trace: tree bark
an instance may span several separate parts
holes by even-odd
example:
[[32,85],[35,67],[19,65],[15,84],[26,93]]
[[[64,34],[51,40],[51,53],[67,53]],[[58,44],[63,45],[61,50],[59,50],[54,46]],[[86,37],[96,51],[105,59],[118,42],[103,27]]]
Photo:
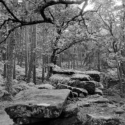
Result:
[[[52,55],[51,55],[50,59],[50,63],[54,64],[55,66],[57,62],[57,56],[56,55],[57,49],[53,49]],[[51,66],[50,66],[48,70],[47,79],[48,80],[52,74],[53,70]]]
[[34,35],[33,39],[34,37],[33,46],[33,83],[36,84],[36,52],[35,52],[37,40],[36,34],[37,36],[36,32],[36,28],[37,28],[35,24],[33,27],[33,37]]
[[2,53],[4,64],[4,68],[3,77],[6,78],[7,66],[7,62],[6,64],[7,58],[7,49],[6,52]]
[[27,80],[28,70],[28,55],[29,57],[28,51],[29,47],[28,49],[28,44],[29,40],[28,37],[29,33],[28,35],[29,32],[28,27],[25,27],[25,33],[24,31],[25,35],[25,76]]
[[29,83],[31,78],[32,70],[33,72],[33,81],[36,85],[36,65],[35,67],[36,63],[36,56],[35,52],[36,42],[36,27],[35,24],[32,28],[32,33],[31,46],[31,52],[29,66],[28,74],[27,81]]
[[97,66],[99,73],[101,71],[100,58],[100,50],[98,48],[97,57],[98,59]]
[[30,31],[31,29],[31,34],[32,36],[30,40],[31,41],[31,45],[30,49],[31,47],[30,52],[30,58],[29,61],[30,59],[29,64],[28,68],[29,66],[28,70],[27,79],[27,83],[29,83],[31,79],[31,75],[33,67],[33,27],[31,27]]
[[14,38],[14,34],[12,33],[7,41],[8,45],[8,57],[7,70],[7,78],[6,85],[6,89],[11,95],[12,93],[12,88],[13,74],[13,57],[14,43],[15,45],[14,41],[15,43]]

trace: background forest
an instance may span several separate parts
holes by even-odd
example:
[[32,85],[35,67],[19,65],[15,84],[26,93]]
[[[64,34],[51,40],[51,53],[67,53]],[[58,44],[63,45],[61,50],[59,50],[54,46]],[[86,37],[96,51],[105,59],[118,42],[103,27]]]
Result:
[[121,89],[123,89],[122,84],[124,82],[125,66],[125,35],[124,31],[125,19],[125,4],[124,0],[119,1],[115,0],[101,0],[69,1],[51,1],[25,0],[1,0],[0,21],[1,24],[0,29],[0,46],[1,54],[0,52],[1,62],[1,71],[6,83],[6,87],[8,92],[12,93],[12,85],[13,79],[23,79],[28,83],[32,82],[36,84],[39,84],[38,78],[43,81],[51,76],[51,68],[53,65],[57,65],[63,68],[82,70],[97,70],[104,73],[106,77],[105,81],[113,78],[119,81]]
[[125,0],[0,0],[0,125],[8,125],[16,124],[20,125],[40,122],[40,124],[51,125],[125,125]]

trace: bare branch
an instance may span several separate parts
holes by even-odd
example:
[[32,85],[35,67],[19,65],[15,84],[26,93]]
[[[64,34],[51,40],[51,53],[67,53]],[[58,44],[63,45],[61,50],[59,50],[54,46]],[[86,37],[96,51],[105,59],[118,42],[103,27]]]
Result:
[[79,15],[77,15],[73,17],[65,23],[65,24],[64,28],[68,27],[69,23],[73,21],[77,21],[76,20],[80,15],[81,17],[81,15],[88,3],[88,0],[84,0],[85,3],[84,3],[82,8],[78,14]]
[[51,15],[53,22],[55,19],[49,8],[48,7],[49,14]]
[[52,20],[36,20],[34,21],[21,21],[21,25],[24,26],[33,25],[43,23],[49,23],[53,24],[54,23],[50,21]]
[[21,25],[17,25],[19,26],[16,26],[9,30],[7,35],[5,39],[0,42],[0,44],[1,44],[6,41],[12,32],[16,29],[20,27],[21,27]]
[[100,14],[99,12],[98,14],[99,16],[105,25],[105,27],[106,25],[111,35],[114,36],[112,30],[111,26],[107,24],[105,20],[104,20]]
[[[85,20],[84,15],[86,15],[86,14],[91,12],[92,13],[97,13],[101,6],[101,5],[96,9],[98,10],[89,10],[82,13],[81,14],[81,20],[78,21],[83,21],[83,23],[86,29],[89,34],[93,34],[95,32],[91,33],[89,31],[88,26],[87,26],[85,21],[86,19]],[[85,9],[85,5],[84,7],[81,9]],[[87,3],[86,4],[87,6]],[[81,12],[82,12],[82,11],[81,10]]]
[[4,20],[2,24],[0,26],[0,30],[8,21],[9,23],[10,19],[6,19],[8,20]]
[[87,0],[52,0],[48,2],[45,2],[47,3],[42,6],[41,7],[40,11],[43,11],[50,6],[58,4],[67,4],[65,5],[70,4],[80,4],[86,1]]
[[58,49],[57,54],[59,54],[63,52],[71,47],[76,44],[80,43],[84,41],[89,41],[91,39],[89,38],[84,37],[78,40],[75,40],[71,43],[61,49]]
[[3,5],[13,18],[19,22],[20,22],[20,21],[9,8],[5,2],[4,0],[0,0],[0,1]]
[[45,14],[45,9],[49,7],[50,6],[52,6],[58,4],[62,4],[66,5],[71,4],[80,4],[84,2],[85,1],[89,1],[87,0],[52,0],[48,2],[44,1],[46,3],[44,5],[40,6],[38,11],[40,11],[41,15],[43,18],[43,19],[47,20],[50,20],[50,18],[48,19],[46,15]]
[[[3,41],[0,42],[0,44],[6,41],[10,34],[12,32],[16,29],[20,27],[31,25],[33,25],[43,23],[51,23],[49,20],[48,22],[45,20],[36,20],[38,21],[34,21],[24,22],[26,21],[23,22],[22,20],[21,24],[18,25],[10,29],[6,37]],[[12,21],[13,21],[13,20],[9,19]],[[15,21],[16,20],[14,20],[14,21]],[[5,25],[5,22],[4,23]]]
[[85,9],[85,8],[88,4],[88,0],[86,0],[82,7],[81,12],[80,10],[80,15],[82,15],[82,14]]
[[89,10],[82,13],[82,17],[83,16],[86,14],[91,12],[92,13],[97,13],[101,7],[103,5],[101,5],[95,10]]
[[[4,41],[0,42],[1,43],[2,43],[9,37],[10,33],[14,31],[16,28],[24,26],[32,25],[42,23],[49,23],[54,24],[51,18],[46,17],[45,12],[44,14],[45,9],[49,7],[50,6],[58,4],[67,4],[65,5],[70,4],[81,4],[81,3],[89,0],[52,0],[48,2],[45,1],[47,0],[44,0],[45,4],[40,7],[40,11],[43,18],[43,20],[39,20],[31,21],[21,20],[17,18],[14,14],[9,8],[7,5],[7,4],[4,0],[0,0],[0,4],[1,2],[11,16],[14,18],[11,19],[9,18],[2,23],[0,27],[1,29],[7,22],[11,21],[11,23],[19,23],[19,25],[15,27],[12,28],[8,34]],[[60,28],[63,28],[61,27],[66,28],[67,28],[69,22],[71,21],[71,20],[67,22],[67,26],[66,24],[65,27],[62,26],[64,26],[64,23],[62,24]],[[49,12],[52,18],[54,19],[54,18],[51,12]],[[72,20],[75,20],[75,18],[79,17],[77,16],[75,17],[73,17]]]
[[14,22],[15,22],[15,20],[10,18],[9,18],[5,20],[4,20],[2,24],[0,25],[0,29],[7,23],[11,21]]

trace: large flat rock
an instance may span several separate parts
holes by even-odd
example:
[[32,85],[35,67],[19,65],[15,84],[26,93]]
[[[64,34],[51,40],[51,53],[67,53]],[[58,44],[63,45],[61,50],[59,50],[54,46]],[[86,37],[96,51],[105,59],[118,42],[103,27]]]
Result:
[[21,118],[38,118],[42,119],[55,118],[59,117],[63,109],[68,96],[69,96],[70,92],[71,91],[67,89],[55,90],[48,90],[44,89],[40,90],[36,89],[32,89],[24,91],[21,92],[16,96],[14,101],[12,105],[6,108],[5,109],[6,113],[10,116],[10,118],[14,119]]

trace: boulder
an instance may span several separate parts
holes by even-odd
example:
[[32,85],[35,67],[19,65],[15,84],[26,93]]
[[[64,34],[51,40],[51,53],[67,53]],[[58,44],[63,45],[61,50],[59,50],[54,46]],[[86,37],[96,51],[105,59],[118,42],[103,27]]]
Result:
[[53,70],[53,74],[58,74],[69,75],[73,75],[74,74],[74,70],[70,69],[66,70],[68,69],[64,69],[56,65],[51,65],[51,66]]
[[61,118],[65,118],[70,117],[77,115],[78,111],[79,111],[79,107],[77,105],[73,104],[69,103],[71,104],[66,105],[62,112],[61,117]]
[[93,81],[94,80],[88,82],[93,82],[95,85],[95,87],[100,89],[103,90],[104,88],[103,84],[101,82]]
[[72,86],[72,91],[78,93],[78,95],[79,97],[81,93],[82,94],[85,96],[89,95],[88,94],[87,90],[79,88],[73,87]]
[[92,81],[86,81],[86,83],[84,87],[84,90],[85,88],[88,92],[88,94],[95,94],[95,87],[96,87],[94,82]]
[[115,108],[118,107],[114,104],[107,104],[107,107],[111,108]]
[[56,87],[56,89],[68,89],[72,90],[72,87],[64,84],[59,83]]
[[121,107],[117,107],[119,108],[116,108],[114,112],[117,114],[120,114],[118,115],[125,113],[124,109],[121,108]]
[[91,97],[87,98],[87,101],[90,103],[108,103],[110,101],[108,99],[101,96],[96,97],[98,98]]
[[84,87],[86,83],[85,81],[75,80],[73,80],[71,81],[67,84],[73,87],[84,88]]
[[41,85],[37,85],[35,86],[39,89],[55,89],[55,87],[50,84],[42,84]]
[[[65,118],[60,118],[53,120],[48,124],[51,125],[83,125],[83,121],[76,115],[71,117]],[[45,125],[46,125],[46,124],[45,123]]]
[[78,97],[78,93],[74,92],[71,91],[72,97],[73,98],[74,98]]
[[96,86],[100,86],[98,85],[97,85],[96,81],[86,81],[72,80],[74,81],[70,81],[69,85],[73,87],[75,87],[85,89],[87,90],[89,94],[95,94],[95,90]]
[[95,90],[95,94],[103,95],[103,94],[102,90],[101,90],[97,88]]
[[96,88],[98,88],[102,90],[104,89],[104,87],[102,83],[100,82],[98,82],[94,81]]
[[[80,94],[84,94],[82,95],[87,96],[88,94],[87,90],[86,90],[83,88],[72,87],[67,85],[61,84],[59,83],[56,88],[59,89],[68,89],[72,91],[72,94],[71,92],[70,97],[74,97],[74,96],[77,97],[77,95],[80,96]],[[76,95],[76,93],[77,93],[77,94]],[[74,94],[75,95],[73,95],[73,94]]]
[[77,85],[81,82],[78,80],[70,80],[68,83],[68,85],[73,87],[77,87]]
[[111,115],[107,115],[95,114],[89,114],[85,115],[87,116],[87,121],[85,125],[120,125],[120,123],[121,123],[119,118],[115,116]]
[[79,106],[75,104],[68,104],[64,109],[62,112],[61,116],[57,119],[55,119],[49,122],[51,123],[48,125],[82,125],[82,121],[79,117],[78,115],[79,111]]
[[100,81],[101,77],[100,79],[101,72],[97,71],[84,71],[83,73],[90,76],[94,81],[100,82]]
[[53,75],[49,78],[50,81],[56,85],[59,83],[68,83],[66,82],[70,81],[70,77],[66,75],[55,74]]
[[91,79],[92,78],[88,75],[84,74],[74,74],[71,78],[71,80],[75,80],[86,81],[90,81]]
[[[70,93],[70,90],[66,89],[58,90],[48,90],[44,89],[41,90],[33,88],[35,89],[30,89],[23,91],[16,95],[14,99],[14,103],[9,106],[10,107],[5,108],[6,113],[10,116],[11,120],[12,119],[20,125],[21,124],[28,124],[39,121],[47,119],[50,119],[59,117],[62,112],[63,109],[67,99]],[[33,119],[35,120],[32,120]]]

